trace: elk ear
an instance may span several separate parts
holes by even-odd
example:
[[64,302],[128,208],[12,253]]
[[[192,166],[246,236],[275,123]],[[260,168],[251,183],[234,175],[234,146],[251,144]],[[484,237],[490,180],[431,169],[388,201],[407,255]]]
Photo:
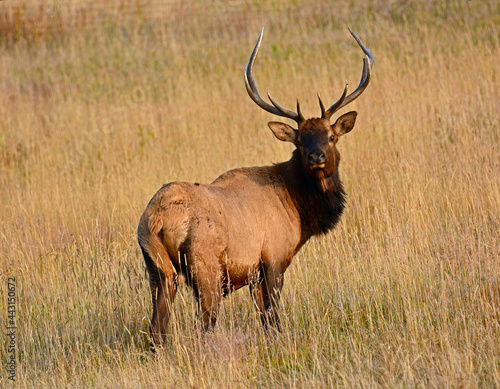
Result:
[[298,131],[293,128],[289,125],[284,123],[278,122],[272,122],[267,123],[269,127],[276,137],[278,139],[282,141],[286,141],[290,142],[295,143],[297,136]]
[[332,126],[333,131],[339,136],[343,135],[349,132],[353,129],[357,115],[357,111],[351,111],[339,117],[336,121]]

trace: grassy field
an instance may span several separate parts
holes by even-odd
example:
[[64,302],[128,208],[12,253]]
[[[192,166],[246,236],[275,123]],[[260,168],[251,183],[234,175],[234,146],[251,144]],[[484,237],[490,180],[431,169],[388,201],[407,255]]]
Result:
[[[500,387],[500,73],[500,8],[497,1],[458,0],[335,2],[317,0],[232,2],[102,2],[4,1],[0,2],[0,312],[7,317],[8,277],[16,279],[16,383],[10,383],[5,366],[9,356],[7,336],[1,347],[0,387],[193,388],[291,387]],[[267,29],[255,72],[261,91],[269,90],[280,103],[291,108],[298,96],[306,116],[319,116],[316,91],[330,103],[337,100],[346,78],[354,89],[361,74],[362,54],[346,27],[353,29],[376,56],[372,81],[366,92],[348,108],[359,112],[356,128],[340,141],[341,175],[349,197],[345,214],[334,233],[310,241],[297,256],[286,274],[282,303],[283,334],[269,340],[262,331],[245,288],[226,299],[215,331],[203,337],[195,329],[195,302],[189,290],[183,286],[176,300],[166,350],[155,360],[148,353],[148,326],[152,310],[145,268],[136,239],[136,227],[147,202],[161,185],[174,180],[209,182],[228,169],[288,160],[293,146],[276,141],[265,123],[276,118],[255,106],[244,89],[243,71],[262,25]]]

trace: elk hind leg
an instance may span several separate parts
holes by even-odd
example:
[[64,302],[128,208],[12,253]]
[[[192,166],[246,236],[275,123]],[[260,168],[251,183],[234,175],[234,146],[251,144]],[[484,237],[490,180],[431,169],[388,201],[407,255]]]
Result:
[[153,313],[150,326],[150,333],[152,341],[151,346],[151,350],[155,352],[155,348],[163,345],[165,341],[166,329],[171,313],[172,307],[175,297],[177,287],[174,268],[168,259],[168,263],[163,262],[162,269],[155,265],[148,253],[143,249],[143,253],[148,270],[152,297],[153,309]]
[[203,269],[193,269],[192,285],[198,304],[198,312],[201,322],[203,331],[209,331],[213,329],[216,323],[220,304],[222,297],[222,279],[219,266],[213,260],[214,266],[209,266],[208,261],[204,264]]

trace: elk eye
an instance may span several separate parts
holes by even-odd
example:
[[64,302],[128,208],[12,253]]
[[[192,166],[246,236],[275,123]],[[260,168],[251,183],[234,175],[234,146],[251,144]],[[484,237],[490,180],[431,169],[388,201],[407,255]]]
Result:
[[334,142],[334,138],[335,140],[334,135],[331,135],[329,140],[331,141],[329,142]]
[[296,146],[299,147],[301,147],[302,146],[302,142],[299,140],[296,141]]

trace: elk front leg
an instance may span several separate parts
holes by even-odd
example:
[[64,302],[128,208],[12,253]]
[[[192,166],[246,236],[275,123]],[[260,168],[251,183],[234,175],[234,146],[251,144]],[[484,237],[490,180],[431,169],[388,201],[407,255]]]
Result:
[[253,300],[260,316],[261,322],[264,329],[267,330],[271,328],[277,331],[281,331],[281,325],[278,310],[280,297],[283,284],[283,271],[278,270],[271,267],[266,267],[264,264],[261,268],[261,274],[257,283],[250,284],[250,288]]

